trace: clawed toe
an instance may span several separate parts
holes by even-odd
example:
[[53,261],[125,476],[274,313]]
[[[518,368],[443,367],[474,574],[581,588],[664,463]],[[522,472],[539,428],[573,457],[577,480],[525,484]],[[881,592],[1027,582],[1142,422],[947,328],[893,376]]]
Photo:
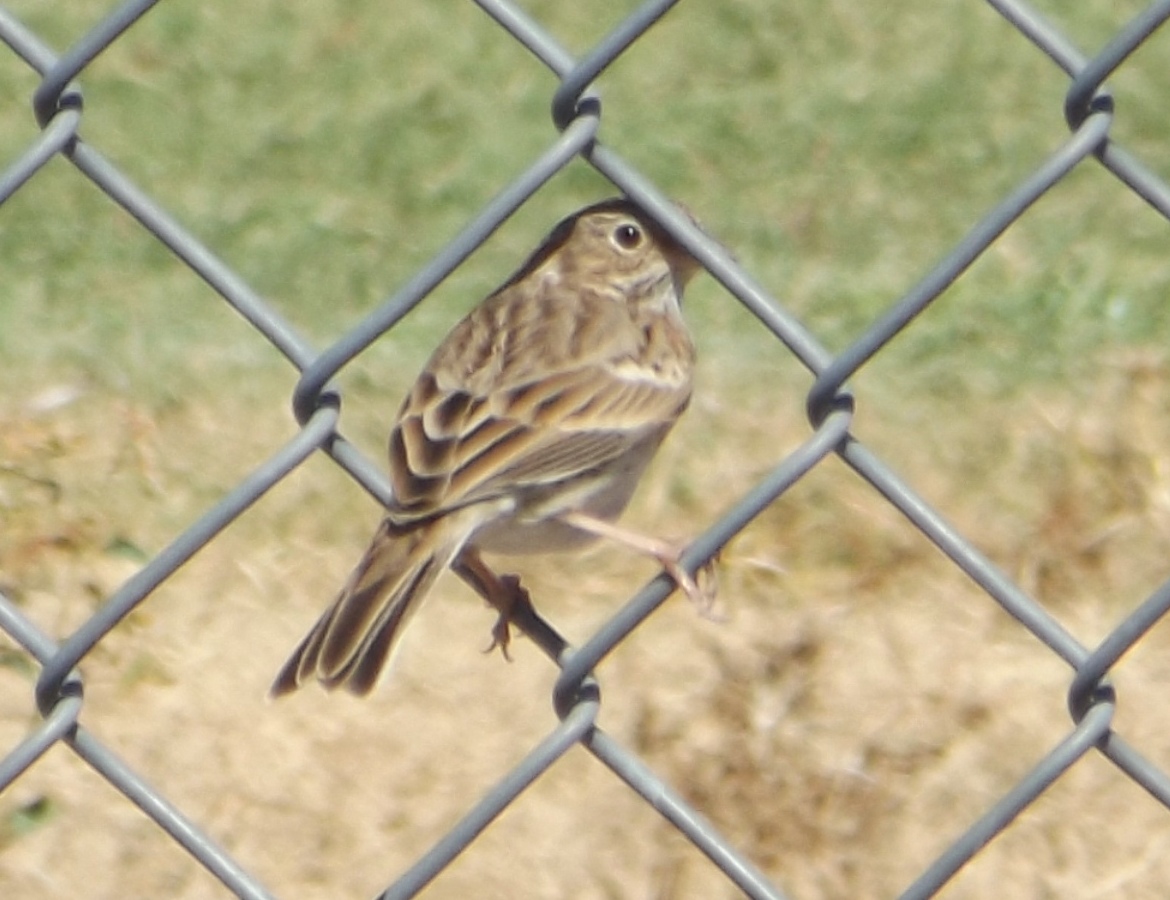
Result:
[[509,651],[511,640],[511,633],[508,616],[501,612],[491,630],[491,643],[481,651],[485,654],[490,654],[498,647],[505,661],[512,662],[512,657]]
[[717,558],[712,558],[698,569],[696,581],[699,595],[690,597],[700,615],[711,620],[722,620],[722,616],[715,609],[718,593]]
[[496,585],[499,590],[489,603],[498,610],[498,617],[491,630],[491,642],[484,652],[489,654],[498,647],[506,661],[512,661],[509,649],[511,642],[511,619],[518,605],[531,602],[527,590],[523,588],[518,577],[514,575],[500,576]]
[[681,557],[686,547],[681,546],[664,547],[655,556],[668,574],[704,618],[716,618],[714,611],[718,585],[716,571],[717,558],[713,558],[704,563],[693,576],[681,565]]

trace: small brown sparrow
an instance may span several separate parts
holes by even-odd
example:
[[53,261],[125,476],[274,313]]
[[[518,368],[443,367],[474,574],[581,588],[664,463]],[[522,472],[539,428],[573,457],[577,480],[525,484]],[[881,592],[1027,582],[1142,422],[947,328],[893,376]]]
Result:
[[560,223],[517,273],[454,327],[431,357],[401,407],[388,444],[394,501],[366,552],[338,596],[291,655],[271,687],[273,697],[293,691],[308,678],[364,696],[376,685],[406,626],[444,568],[455,567],[501,612],[494,643],[507,646],[509,598],[497,595],[501,580],[480,560],[480,552],[527,553],[568,549],[605,536],[656,558],[692,599],[708,607],[710,601],[680,565],[677,547],[615,526],[652,455],[689,403],[696,352],[679,310],[684,287],[700,266],[683,248],[627,199],[611,199],[583,209]]

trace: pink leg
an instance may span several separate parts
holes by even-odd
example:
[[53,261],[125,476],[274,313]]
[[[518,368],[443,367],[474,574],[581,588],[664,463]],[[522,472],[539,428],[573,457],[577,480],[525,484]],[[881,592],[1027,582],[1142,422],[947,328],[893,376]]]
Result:
[[713,562],[708,562],[701,570],[710,576],[708,589],[700,588],[697,582],[680,564],[682,548],[669,542],[626,529],[611,522],[577,511],[568,511],[557,516],[561,521],[581,530],[616,542],[657,560],[704,616],[710,614],[715,598]]
[[506,660],[511,661],[509,650],[511,635],[509,624],[514,611],[523,604],[532,605],[528,593],[521,585],[518,577],[514,575],[498,575],[484,562],[476,549],[465,546],[452,564],[452,569],[490,605],[498,611],[498,618],[491,631],[492,641],[485,651],[489,653],[498,646]]

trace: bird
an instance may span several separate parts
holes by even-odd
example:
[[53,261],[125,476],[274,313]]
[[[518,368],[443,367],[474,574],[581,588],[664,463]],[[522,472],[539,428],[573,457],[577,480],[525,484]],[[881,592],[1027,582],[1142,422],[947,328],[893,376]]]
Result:
[[690,403],[697,350],[680,311],[683,290],[701,266],[682,245],[629,198],[617,197],[594,203],[563,219],[511,277],[459,321],[439,344],[401,404],[388,441],[391,500],[367,550],[337,596],[296,647],[272,684],[270,696],[282,696],[315,679],[326,690],[342,688],[360,697],[371,692],[384,674],[404,632],[443,570],[450,566],[501,612],[492,640],[507,654],[509,598],[502,595],[504,583],[482,560],[481,553],[523,554],[566,551],[606,538],[655,558],[692,601],[709,608],[711,598],[681,566],[678,546],[616,524],[652,457]]

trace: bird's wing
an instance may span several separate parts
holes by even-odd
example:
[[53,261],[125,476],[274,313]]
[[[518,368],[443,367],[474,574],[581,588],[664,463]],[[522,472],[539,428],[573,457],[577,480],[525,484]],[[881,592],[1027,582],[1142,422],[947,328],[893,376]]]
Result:
[[[505,340],[499,327],[508,314],[486,304],[462,322],[440,347],[404,402],[390,441],[391,474],[399,513],[411,518],[430,516],[520,488],[554,484],[601,469],[641,442],[661,440],[690,400],[693,350],[685,332],[660,336],[657,329],[634,329],[619,304],[606,300],[585,310],[591,333],[589,347],[582,347],[580,331],[544,317],[527,330],[512,320]],[[669,364],[657,362],[664,352]],[[673,340],[669,346],[647,346]]]

